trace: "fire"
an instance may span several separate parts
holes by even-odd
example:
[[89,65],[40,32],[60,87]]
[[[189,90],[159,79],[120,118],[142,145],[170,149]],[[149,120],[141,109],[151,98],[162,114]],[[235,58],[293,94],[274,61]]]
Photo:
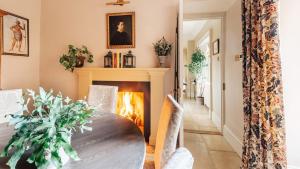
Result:
[[118,114],[131,120],[136,124],[139,126],[143,126],[144,124],[144,93],[142,92],[119,92],[118,94],[118,98],[116,114]]

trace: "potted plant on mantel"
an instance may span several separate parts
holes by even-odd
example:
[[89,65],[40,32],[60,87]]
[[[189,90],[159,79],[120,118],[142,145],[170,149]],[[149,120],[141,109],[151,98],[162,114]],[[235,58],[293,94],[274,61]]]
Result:
[[[75,129],[79,128],[82,132],[85,130],[91,130],[91,128],[86,125],[92,122],[88,119],[91,117],[94,110],[87,105],[86,101],[81,100],[73,102],[68,98],[63,98],[61,94],[53,95],[52,91],[48,92],[44,91],[41,87],[37,96],[34,91],[28,89],[28,94],[23,99],[22,103],[23,108],[20,112],[10,115],[10,125],[14,125],[15,133],[10,140],[0,155],[2,157],[11,157],[7,163],[7,164],[11,169],[15,169],[17,163],[21,157],[28,157],[27,162],[35,165],[39,169],[51,169],[56,168],[60,169],[69,159],[70,157],[75,160],[80,160],[76,152],[71,145],[71,137]],[[28,105],[31,99],[33,103],[33,110],[29,112]]]
[[155,51],[155,52],[159,59],[160,67],[166,67],[166,60],[168,55],[170,55],[172,48],[172,44],[167,41],[166,40],[164,37],[163,38],[154,44],[153,43]]
[[78,48],[73,46],[74,45],[70,45],[69,44],[68,49],[69,47],[68,54],[63,54],[60,58],[59,62],[65,67],[65,70],[69,70],[69,71],[73,72],[75,67],[77,67],[78,68],[83,67],[85,59],[87,58],[87,62],[92,63],[93,61],[93,56],[89,50],[88,50],[86,46],[82,46],[82,48]]
[[200,49],[196,49],[194,53],[192,54],[191,63],[187,65],[188,68],[191,73],[195,76],[196,80],[196,85],[199,85],[199,96],[196,98],[200,99],[201,106],[202,105],[204,105],[204,95],[203,97],[205,86],[205,78],[206,78],[203,74],[203,68],[207,66],[206,59],[205,55],[203,53]]

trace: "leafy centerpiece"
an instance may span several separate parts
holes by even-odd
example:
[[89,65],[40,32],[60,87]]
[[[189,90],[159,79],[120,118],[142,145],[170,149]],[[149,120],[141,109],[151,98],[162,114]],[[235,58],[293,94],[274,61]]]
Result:
[[74,68],[77,67],[83,67],[84,63],[84,61],[87,57],[87,61],[90,63],[94,62],[93,61],[93,57],[92,53],[88,50],[86,46],[82,46],[82,48],[78,48],[73,46],[74,45],[69,45],[68,47],[69,49],[67,54],[63,54],[60,58],[59,62],[65,67],[65,69],[70,71],[73,72]]
[[167,41],[166,40],[164,37],[163,38],[154,44],[153,44],[155,52],[159,59],[160,65],[160,67],[166,67],[166,62],[165,64],[167,57],[167,56],[171,54],[172,46],[172,44]]
[[[87,102],[82,100],[77,101],[73,101],[67,97],[66,99],[60,94],[54,95],[52,90],[48,92],[41,88],[40,87],[39,94],[35,94],[33,90],[28,90],[28,93],[23,98],[22,104],[23,108],[21,111],[10,115],[10,125],[14,125],[15,129],[15,133],[10,140],[2,152],[0,157],[11,157],[7,163],[7,164],[11,169],[15,169],[17,163],[24,154],[28,154],[29,156],[26,162],[33,163],[39,169],[46,169],[50,167],[61,168],[64,162],[65,157],[70,157],[75,160],[80,160],[76,152],[71,145],[71,136],[76,129],[80,129],[82,133],[85,130],[93,130],[86,125],[92,122],[88,119],[90,119],[94,110],[88,106]],[[29,112],[29,103],[33,103],[33,110]]]

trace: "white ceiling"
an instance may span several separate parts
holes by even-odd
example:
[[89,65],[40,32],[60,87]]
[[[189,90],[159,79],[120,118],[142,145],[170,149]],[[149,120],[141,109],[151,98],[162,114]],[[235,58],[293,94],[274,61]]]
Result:
[[183,36],[186,37],[186,38],[191,40],[195,38],[195,37],[200,31],[203,27],[207,21],[205,20],[195,20],[193,21],[184,21],[183,24]]
[[183,24],[183,37],[184,47],[188,46],[187,45],[187,41],[189,40],[193,40],[201,30],[205,24],[206,24],[207,20],[197,20],[193,21],[184,21]]
[[183,6],[184,13],[205,13],[220,12],[224,12],[228,10],[233,4],[236,0],[184,0],[184,8]]

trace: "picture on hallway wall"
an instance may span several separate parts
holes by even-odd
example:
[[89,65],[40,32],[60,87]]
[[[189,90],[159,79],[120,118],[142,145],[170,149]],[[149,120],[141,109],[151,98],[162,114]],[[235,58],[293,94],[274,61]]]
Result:
[[135,13],[133,12],[126,12],[124,13],[109,13],[106,15],[107,29],[107,47],[108,49],[127,48],[134,48],[135,46]]
[[215,55],[219,54],[220,50],[220,40],[219,39],[215,40],[212,44],[213,50],[213,55]]
[[4,17],[3,15],[2,24],[2,43],[3,41],[2,50],[2,54],[5,55],[25,56],[29,56],[29,19],[20,16],[7,12],[6,11]]

